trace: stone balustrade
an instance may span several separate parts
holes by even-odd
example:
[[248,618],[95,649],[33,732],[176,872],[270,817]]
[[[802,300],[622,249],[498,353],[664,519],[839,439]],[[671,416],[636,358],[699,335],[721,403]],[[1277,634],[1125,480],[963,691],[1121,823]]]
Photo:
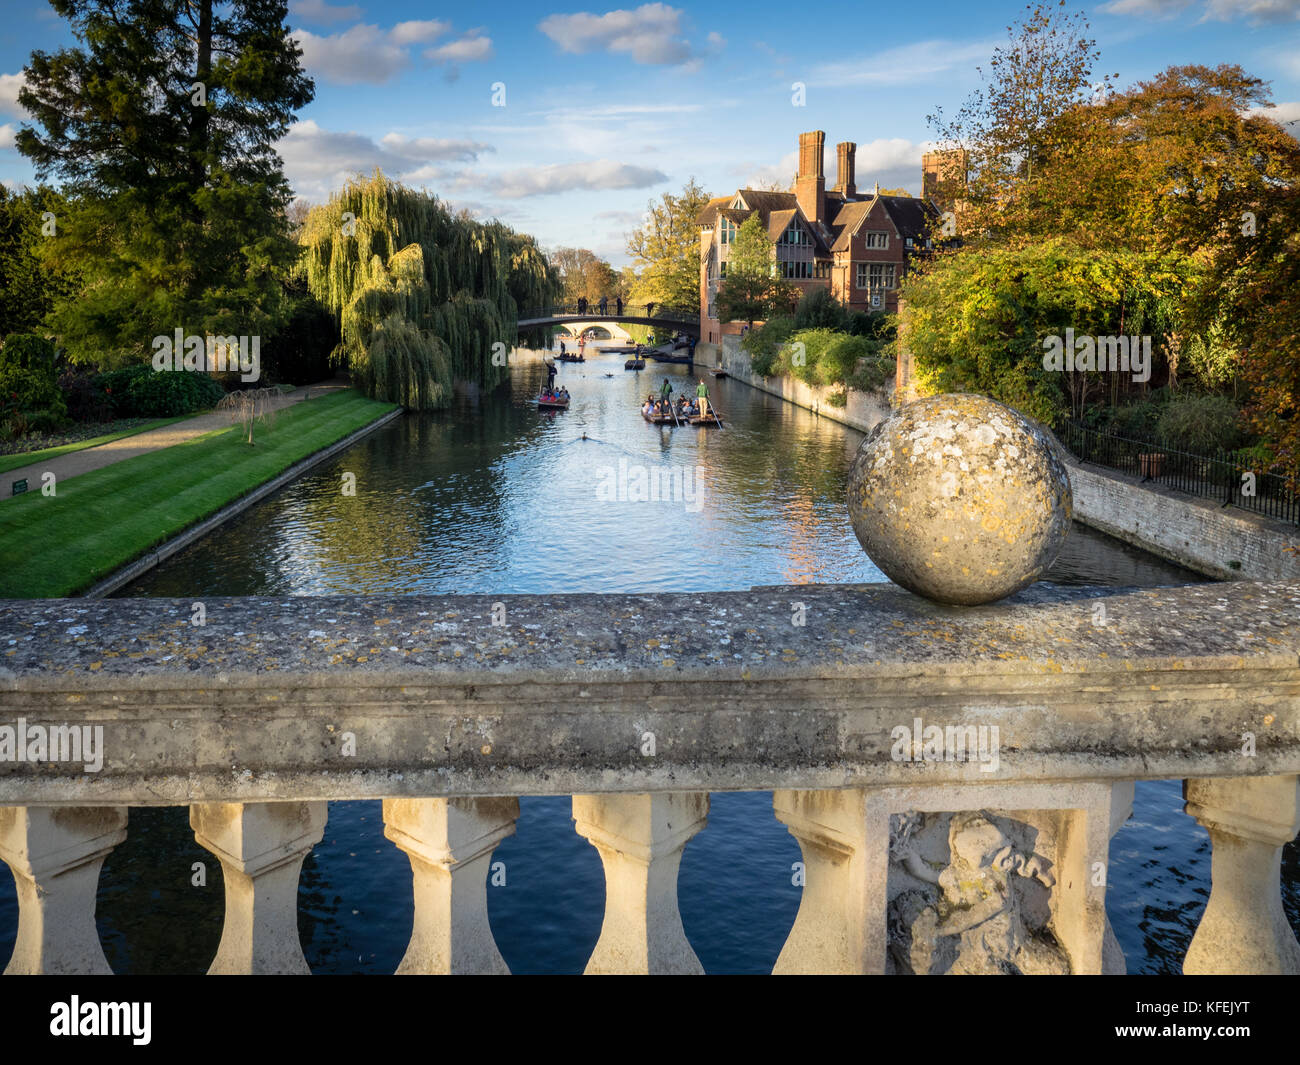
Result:
[[606,914],[588,972],[701,972],[677,912],[677,871],[684,848],[707,823],[710,791],[773,791],[775,813],[801,845],[805,880],[800,910],[776,965],[776,972],[1123,972],[1125,964],[1104,912],[1109,841],[1129,814],[1135,779],[1184,778],[1187,813],[1208,830],[1213,844],[1212,893],[1184,964],[1185,972],[1300,973],[1300,948],[1281,911],[1279,850],[1300,831],[1300,584],[1241,583],[1132,591],[1035,586],[996,606],[946,609],[888,586],[804,586],[694,595],[208,599],[199,613],[189,599],[0,602],[0,854],[17,881],[20,923],[8,973],[106,973],[93,916],[103,858],[126,837],[130,806],[187,805],[197,841],[223,864],[226,918],[212,973],[308,972],[296,926],[299,868],[324,831],[328,800],[382,798],[386,837],[410,856],[416,917],[400,973],[506,972],[487,919],[486,880],[494,848],[515,830],[519,795],[572,795],[575,829],[598,850],[606,876]]

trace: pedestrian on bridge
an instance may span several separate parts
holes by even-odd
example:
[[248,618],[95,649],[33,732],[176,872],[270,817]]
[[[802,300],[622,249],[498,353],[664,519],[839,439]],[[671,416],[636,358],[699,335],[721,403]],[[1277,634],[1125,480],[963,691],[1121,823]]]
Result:
[[651,302],[646,304],[646,317],[648,318],[653,317],[653,308],[655,304]]
[[598,306],[599,308],[599,312],[603,315],[607,313],[608,303],[607,296],[602,295],[599,300]]
[[578,313],[581,315],[585,315],[587,311],[588,302],[585,297],[579,297],[577,302],[578,306]]
[[617,316],[621,317],[623,313],[623,301],[621,297],[616,297],[616,312]]

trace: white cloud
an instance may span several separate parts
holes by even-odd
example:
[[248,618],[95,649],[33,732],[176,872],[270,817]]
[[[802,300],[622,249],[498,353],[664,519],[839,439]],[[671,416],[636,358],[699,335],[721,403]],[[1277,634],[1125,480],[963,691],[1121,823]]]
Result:
[[471,35],[435,48],[425,50],[424,57],[437,62],[465,62],[485,60],[494,55],[491,37]]
[[[858,145],[855,155],[855,183],[859,193],[869,192],[877,181],[883,189],[905,187],[917,195],[920,189],[921,155],[933,145],[923,142],[913,142],[904,138],[878,139]],[[785,154],[776,164],[747,169],[742,187],[764,187],[774,184],[782,189],[788,189],[798,167],[798,150]],[[836,161],[834,149],[828,146],[824,158],[827,188],[833,186],[836,179]]]
[[658,170],[603,159],[593,161],[537,167],[530,167],[507,171],[496,178],[494,192],[503,198],[514,199],[531,196],[556,194],[576,190],[636,189],[649,187],[668,180],[667,175]]
[[1281,125],[1293,134],[1300,135],[1300,110],[1300,101],[1279,102],[1272,108],[1259,107],[1248,110],[1246,115],[1259,115],[1273,120]]
[[0,74],[0,113],[16,115],[26,114],[17,101],[18,94],[24,85],[24,75],[20,72],[15,74]]
[[[632,10],[615,10],[600,15],[588,12],[567,15],[555,14],[543,19],[537,28],[567,52],[579,55],[599,50],[629,54],[635,62],[648,65],[673,65],[686,63],[699,57],[684,35],[683,11],[661,3],[649,3]],[[708,43],[715,50],[725,42],[717,33],[709,33]]]
[[850,60],[824,63],[813,68],[806,77],[800,78],[798,64],[790,67],[790,76],[811,85],[834,86],[863,85],[897,85],[929,81],[955,70],[971,71],[976,64],[986,62],[998,42],[927,40],[897,47]]
[[0,125],[0,149],[5,149],[14,148],[16,143],[16,127],[12,124]]
[[290,14],[305,21],[320,22],[352,21],[361,17],[362,9],[355,5],[332,5],[322,0],[291,0],[289,7]]
[[303,64],[311,73],[329,81],[342,84],[368,83],[379,84],[394,78],[409,64],[409,55],[403,47],[390,41],[386,32],[374,25],[359,24],[340,34],[319,36],[304,30],[295,30],[293,34],[303,52]]
[[1191,0],[1111,0],[1111,2],[1101,5],[1101,10],[1115,15],[1137,15],[1142,17],[1162,19],[1173,17],[1190,5]]
[[396,44],[404,44],[426,43],[435,39],[450,30],[450,23],[438,20],[413,20],[399,23],[392,27],[388,34],[389,40]]
[[1300,20],[1300,0],[1207,0],[1205,18],[1226,21],[1243,16],[1253,23],[1270,22],[1283,22]]
[[[1203,12],[1199,21],[1230,21],[1237,18],[1245,18],[1253,24],[1300,20],[1300,0],[1205,0]],[[1101,10],[1114,15],[1131,15],[1153,19],[1167,19],[1176,16],[1192,5],[1192,0],[1111,0],[1101,6]]]
[[357,24],[339,34],[319,35],[299,29],[292,32],[302,49],[304,66],[312,73],[327,81],[342,84],[370,83],[379,84],[392,80],[411,64],[409,46],[430,42],[448,31],[451,24],[438,20],[412,20],[398,23],[387,30],[372,24]]
[[316,122],[308,120],[294,124],[276,147],[284,162],[286,175],[296,194],[315,202],[323,201],[349,177],[357,173],[368,173],[377,167],[396,180],[412,184],[429,182],[447,175],[436,163],[473,162],[482,154],[493,150],[490,145],[473,141],[430,138],[411,138],[390,131],[378,143],[364,134],[323,129]]
[[798,153],[796,149],[784,155],[776,164],[754,167],[745,171],[746,175],[740,187],[763,188],[775,185],[782,189],[787,189],[798,168]]

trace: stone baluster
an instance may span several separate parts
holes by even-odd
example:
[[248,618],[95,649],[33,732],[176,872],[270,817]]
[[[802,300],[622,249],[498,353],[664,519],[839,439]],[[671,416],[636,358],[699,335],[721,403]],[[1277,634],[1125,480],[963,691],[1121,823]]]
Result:
[[1185,974],[1300,974],[1300,946],[1286,919],[1280,893],[1280,850],[1300,832],[1300,776],[1287,776],[1190,779],[1184,782],[1185,811],[1208,830],[1212,844],[1211,894],[1184,961]]
[[127,807],[0,807],[0,857],[9,867],[16,883],[19,906],[19,919],[15,947],[5,975],[56,974],[111,974],[95,925],[96,896],[100,871],[106,855],[126,838]]
[[310,974],[298,935],[297,898],[301,866],[308,853],[322,839],[327,816],[326,802],[288,802],[280,803],[212,803],[191,805],[190,822],[198,843],[221,860],[225,889],[225,916],[222,937],[209,974]]
[[869,793],[861,789],[837,790],[779,790],[774,793],[774,812],[799,843],[804,866],[804,885],[799,911],[774,968],[776,974],[828,973],[839,974],[880,973],[884,972],[886,869],[869,856],[866,845],[869,835],[888,844],[890,815],[884,803],[869,801]]
[[589,974],[702,974],[704,969],[684,933],[677,901],[677,878],[682,853],[688,841],[706,826],[710,799],[707,792],[678,792],[674,793],[574,795],[573,812],[577,832],[596,847],[603,862],[606,885],[606,904],[600,938],[584,971]]
[[385,836],[408,854],[412,866],[415,907],[413,933],[397,974],[507,974],[509,970],[495,943],[488,918],[486,882],[493,851],[503,839],[514,833],[520,807],[516,797],[427,799],[391,799],[383,801]]

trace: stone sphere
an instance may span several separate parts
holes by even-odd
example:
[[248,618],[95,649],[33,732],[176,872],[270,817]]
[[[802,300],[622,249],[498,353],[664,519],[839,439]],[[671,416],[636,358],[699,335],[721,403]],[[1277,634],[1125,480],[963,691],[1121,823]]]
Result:
[[1046,434],[1017,411],[984,396],[947,394],[918,400],[895,411],[875,427],[861,445],[850,471],[847,496],[852,527],[870,558],[891,580],[919,595],[944,604],[975,605],[999,600],[1029,585],[1053,564],[1069,531],[1072,517],[1072,492],[1067,471]]

